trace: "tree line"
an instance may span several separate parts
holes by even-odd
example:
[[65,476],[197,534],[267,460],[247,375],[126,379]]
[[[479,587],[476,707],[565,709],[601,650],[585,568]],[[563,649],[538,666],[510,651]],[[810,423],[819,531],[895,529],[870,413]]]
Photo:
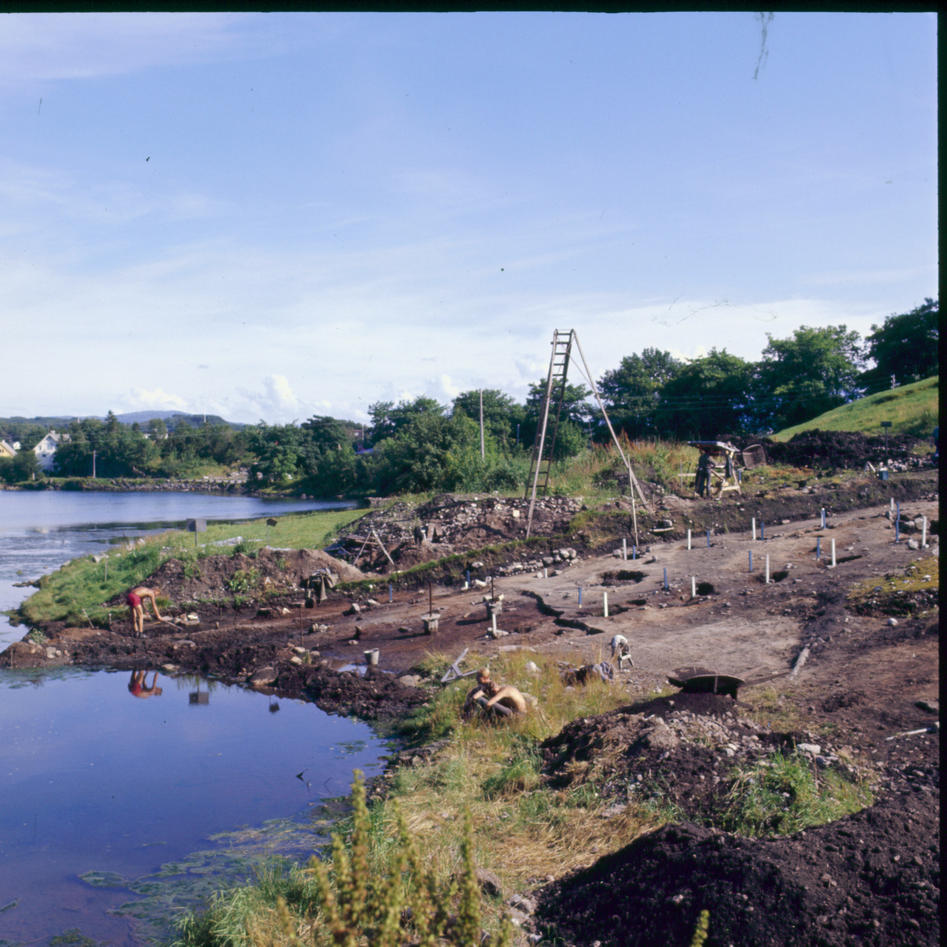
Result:
[[[424,396],[409,401],[372,403],[367,425],[317,415],[300,424],[235,427],[224,423],[180,424],[170,431],[162,420],[127,426],[110,412],[105,420],[83,419],[68,424],[68,439],[56,450],[54,474],[69,477],[146,477],[175,478],[212,466],[246,466],[251,488],[281,488],[322,496],[367,493],[382,495],[411,492],[515,489],[523,486],[529,455],[541,417],[546,379],[532,384],[524,404],[495,389],[464,391],[448,407]],[[928,299],[910,312],[889,316],[863,340],[844,325],[797,329],[790,338],[769,340],[758,361],[752,362],[718,349],[696,359],[682,360],[653,347],[628,356],[595,383],[615,430],[632,439],[688,440],[766,434],[804,421],[865,394],[928,377],[938,372],[939,308],[936,300]],[[557,460],[574,455],[591,442],[606,441],[609,436],[585,384],[565,385],[555,450]],[[19,481],[37,473],[29,458],[0,460],[0,478]]]

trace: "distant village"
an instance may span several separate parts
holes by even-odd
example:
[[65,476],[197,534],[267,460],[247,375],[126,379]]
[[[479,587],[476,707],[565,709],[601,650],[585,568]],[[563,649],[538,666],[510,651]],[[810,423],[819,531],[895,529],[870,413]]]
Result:
[[[55,453],[59,445],[69,440],[69,435],[50,430],[32,449],[41,470],[45,473],[50,473],[53,469]],[[15,458],[21,449],[21,445],[19,441],[10,442],[0,439],[0,458]]]

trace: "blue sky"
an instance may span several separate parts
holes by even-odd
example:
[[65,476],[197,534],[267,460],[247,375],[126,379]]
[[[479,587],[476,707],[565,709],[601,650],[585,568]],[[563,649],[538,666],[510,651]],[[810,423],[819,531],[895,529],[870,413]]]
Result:
[[496,387],[520,400],[547,369],[553,329],[575,329],[594,378],[650,345],[693,359],[716,347],[749,359],[802,325],[844,324],[864,335],[885,318],[937,295],[936,17],[932,14],[752,13],[149,14],[0,14],[0,312],[3,360],[0,416],[118,413],[152,408],[214,413],[234,421],[283,423],[320,414],[363,421],[372,402],[428,395],[447,405],[460,391]]

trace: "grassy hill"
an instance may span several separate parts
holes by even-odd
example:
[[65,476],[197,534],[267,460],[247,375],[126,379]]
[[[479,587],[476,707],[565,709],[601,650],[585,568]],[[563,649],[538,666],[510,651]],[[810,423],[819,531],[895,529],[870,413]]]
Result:
[[904,433],[920,437],[929,437],[934,427],[938,425],[939,376],[933,376],[918,382],[870,395],[841,406],[803,423],[783,430],[773,435],[773,440],[784,441],[806,430],[842,431],[859,432],[868,435],[884,434],[881,421],[891,421],[891,426],[888,430],[891,434]]

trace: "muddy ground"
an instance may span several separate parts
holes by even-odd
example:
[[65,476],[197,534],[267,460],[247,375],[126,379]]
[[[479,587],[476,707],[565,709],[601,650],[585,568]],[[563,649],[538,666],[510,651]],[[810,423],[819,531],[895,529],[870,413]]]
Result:
[[[484,659],[511,648],[535,649],[573,665],[607,660],[612,635],[627,637],[634,666],[616,672],[614,685],[628,692],[628,706],[607,716],[576,721],[547,743],[545,777],[558,784],[593,778],[618,812],[658,779],[680,812],[676,821],[567,877],[537,883],[525,929],[546,934],[545,944],[688,944],[701,908],[710,910],[709,944],[930,944],[939,943],[939,610],[929,593],[895,592],[883,577],[937,568],[939,514],[936,471],[920,470],[830,487],[813,478],[767,495],[731,496],[712,502],[666,497],[652,513],[636,509],[642,531],[636,548],[626,534],[629,559],[594,528],[566,537],[561,532],[583,504],[577,500],[551,500],[538,515],[538,543],[503,546],[522,537],[526,506],[521,501],[443,497],[422,508],[375,512],[334,550],[339,557],[267,549],[252,559],[205,559],[189,577],[169,563],[155,579],[174,603],[175,624],[147,623],[144,639],[136,639],[119,603],[110,630],[50,627],[44,644],[22,641],[0,655],[0,662],[15,665],[62,663],[207,674],[284,696],[305,696],[329,710],[375,719],[392,718],[425,698],[430,683],[416,667],[433,650],[457,658],[466,647]],[[700,825],[725,790],[729,762],[804,743],[816,768],[850,767],[875,785],[876,804],[839,822],[771,841],[740,837]],[[712,694],[653,697],[674,671],[696,666],[742,679],[737,698]],[[317,600],[300,585],[320,567],[375,585]],[[447,554],[453,557],[437,584],[389,582],[391,568]],[[742,712],[748,699],[765,693],[767,702],[798,722],[793,728],[768,728]],[[606,512],[630,523],[628,498],[613,502]],[[494,631],[483,596],[503,596]],[[877,594],[848,599],[853,586],[878,581]],[[437,634],[426,634],[424,616],[437,612]],[[891,500],[901,513],[896,543]],[[379,665],[368,667],[366,653],[376,649]],[[495,545],[487,557],[475,552],[487,542]],[[923,517],[927,520],[926,548],[921,548]]]

